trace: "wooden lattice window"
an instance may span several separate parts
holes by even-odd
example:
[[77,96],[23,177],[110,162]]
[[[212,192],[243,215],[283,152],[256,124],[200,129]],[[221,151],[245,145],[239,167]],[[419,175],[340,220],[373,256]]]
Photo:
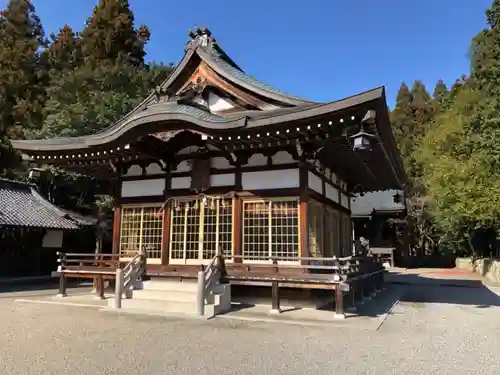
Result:
[[340,220],[341,250],[340,252],[341,256],[348,256],[352,254],[352,246],[353,248],[352,239],[352,234],[351,219],[349,215],[344,213],[340,213]]
[[286,261],[297,261],[293,258],[299,257],[299,203],[297,198],[285,199],[250,201],[243,201],[243,244],[242,253],[245,261],[265,262],[269,260],[269,257],[279,257]]
[[160,205],[140,206],[122,207],[121,212],[120,250],[120,258],[130,258],[136,255],[142,248],[146,250],[147,257],[150,259],[161,259],[161,253],[163,230],[163,212]]
[[172,208],[171,217],[170,260],[173,263],[182,263],[197,262],[211,259],[215,256],[218,248],[226,257],[231,257],[233,242],[232,236],[233,220],[233,199],[217,198],[215,199],[201,199],[185,202],[179,202]]
[[323,215],[324,209],[323,205],[319,202],[310,200],[308,203],[308,222],[309,244],[309,256],[314,257],[324,257],[325,255],[323,239]]

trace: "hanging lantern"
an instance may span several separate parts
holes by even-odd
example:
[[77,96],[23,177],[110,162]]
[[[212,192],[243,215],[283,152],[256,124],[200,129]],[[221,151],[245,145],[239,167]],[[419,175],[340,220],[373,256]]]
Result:
[[210,204],[210,208],[211,210],[215,210],[216,208],[215,203],[215,199],[212,199]]
[[190,207],[189,204],[189,202],[186,202],[185,205],[185,210],[188,211]]
[[226,207],[226,204],[225,199],[221,199],[221,207],[224,208]]
[[366,131],[361,130],[361,131],[355,134],[350,137],[353,141],[353,151],[371,151],[372,149],[372,142],[377,138],[375,135],[364,132]]
[[207,206],[207,198],[205,197],[203,197],[202,200],[204,206]]
[[200,209],[199,208],[199,204],[198,200],[195,200],[195,202],[193,208],[196,210]]

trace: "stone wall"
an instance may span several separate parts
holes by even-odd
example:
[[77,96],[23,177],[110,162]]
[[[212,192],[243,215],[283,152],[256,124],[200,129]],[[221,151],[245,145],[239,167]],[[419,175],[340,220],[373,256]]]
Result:
[[500,283],[500,259],[483,258],[474,260],[471,258],[456,258],[456,267],[460,269],[468,270],[479,274],[489,280],[496,283]]

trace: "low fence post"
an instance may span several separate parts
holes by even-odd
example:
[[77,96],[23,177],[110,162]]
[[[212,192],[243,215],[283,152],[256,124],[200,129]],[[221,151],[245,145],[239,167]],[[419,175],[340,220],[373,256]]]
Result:
[[344,305],[344,293],[341,287],[341,284],[336,284],[335,287],[335,313],[334,318],[337,319],[344,319],[346,318],[345,314]]
[[272,284],[272,306],[271,313],[277,314],[281,313],[280,305],[280,301],[279,284],[277,281],[273,281]]
[[198,315],[203,316],[205,315],[205,275],[204,271],[198,271],[197,278],[197,311]]
[[66,254],[58,252],[57,255],[59,256],[59,260],[60,264],[59,269],[60,273],[59,288],[58,296],[61,297],[65,297],[67,296],[66,289],[66,278],[64,274],[65,263],[66,259]]
[[124,284],[124,280],[123,271],[120,267],[116,271],[115,293],[115,302],[114,307],[117,309],[121,309],[122,305],[122,296]]

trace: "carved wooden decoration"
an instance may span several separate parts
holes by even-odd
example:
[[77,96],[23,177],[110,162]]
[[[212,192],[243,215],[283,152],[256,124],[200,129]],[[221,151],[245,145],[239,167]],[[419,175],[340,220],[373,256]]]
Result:
[[199,193],[208,190],[210,187],[210,175],[211,159],[194,159],[192,163],[191,182],[191,190],[195,192],[195,193]]

